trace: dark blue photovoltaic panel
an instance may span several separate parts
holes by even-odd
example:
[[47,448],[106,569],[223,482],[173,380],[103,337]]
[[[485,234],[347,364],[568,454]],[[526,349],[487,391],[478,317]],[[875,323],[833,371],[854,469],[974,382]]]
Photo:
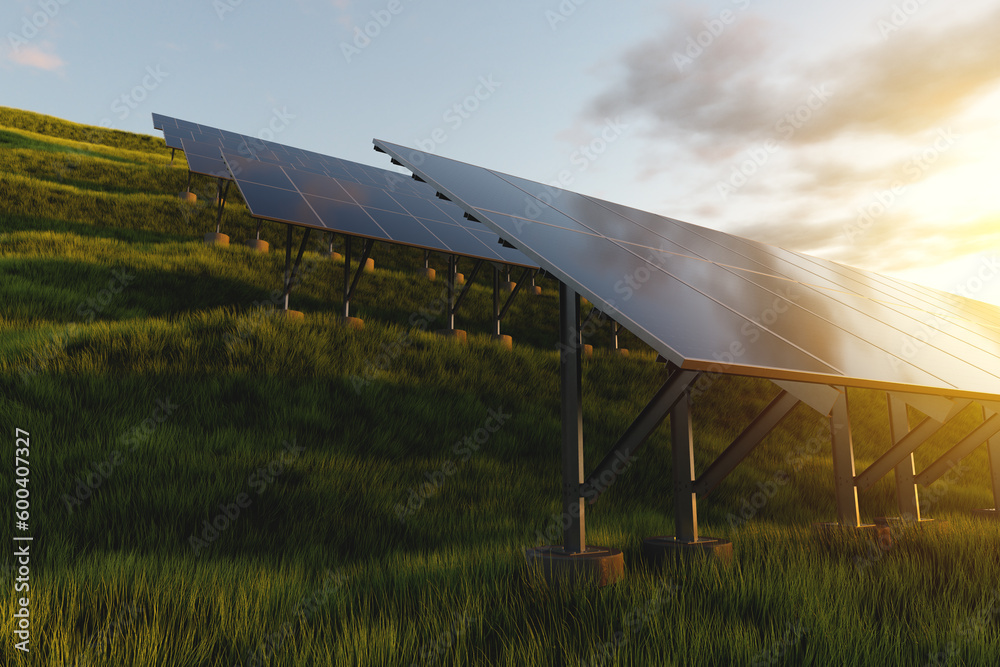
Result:
[[781,379],[996,400],[1000,395],[1000,309],[814,257],[415,150],[377,140],[376,147],[390,155],[545,270],[574,289],[680,367]]
[[[495,234],[479,226],[473,229],[443,222],[422,219],[410,213],[388,192],[379,188],[333,177],[235,155],[218,148],[221,158],[255,217],[284,222],[382,241],[397,243],[434,251],[533,268],[538,268],[516,250],[499,248]],[[427,193],[432,197],[433,191],[428,188]]]
[[169,146],[185,151],[191,172],[235,180],[253,216],[448,253],[537,268],[534,264],[518,251],[499,246],[494,233],[463,219],[463,212],[455,205],[437,198],[433,189],[402,174],[211,127],[154,114],[154,127],[162,130]]

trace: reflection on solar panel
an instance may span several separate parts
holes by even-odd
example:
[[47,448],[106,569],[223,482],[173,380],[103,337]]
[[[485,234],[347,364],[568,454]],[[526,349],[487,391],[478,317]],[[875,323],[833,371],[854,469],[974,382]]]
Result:
[[1000,395],[1000,334],[993,326],[1000,321],[1000,309],[930,291],[904,282],[623,206],[376,140],[376,144],[544,268],[620,322],[681,369],[721,371],[741,375],[996,400]]
[[519,251],[501,246],[495,234],[466,218],[457,206],[436,197],[435,191],[428,186],[394,172],[211,127],[154,114],[154,124],[161,124],[168,146],[184,150],[191,171],[210,176],[235,180],[254,217],[474,258],[499,263],[538,268]]
[[[458,208],[434,197],[434,190],[409,178],[394,182],[393,191],[376,186],[372,178],[351,178],[350,172],[343,168],[332,170],[343,175],[336,177],[314,171],[298,170],[284,166],[242,157],[223,151],[223,158],[252,213],[256,217],[386,242],[398,243],[439,252],[534,268],[534,264],[519,252],[502,246],[495,235],[483,229],[481,225],[463,218]],[[362,170],[356,176],[371,176]]]

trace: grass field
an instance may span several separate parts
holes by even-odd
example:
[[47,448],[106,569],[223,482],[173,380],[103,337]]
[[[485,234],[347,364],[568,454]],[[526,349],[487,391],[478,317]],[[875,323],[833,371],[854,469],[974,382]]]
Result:
[[[559,403],[556,284],[542,280],[543,296],[520,295],[504,324],[515,350],[503,351],[488,338],[492,291],[480,277],[458,318],[470,341],[462,347],[427,332],[445,325],[440,305],[443,284],[416,277],[423,253],[408,248],[376,246],[376,273],[363,277],[352,305],[365,330],[339,327],[343,265],[330,259],[322,236],[310,244],[292,300],[304,324],[271,316],[284,265],[284,228],[264,224],[273,252],[260,256],[239,245],[256,227],[236,194],[227,206],[222,228],[234,241],[229,248],[205,247],[200,238],[214,229],[213,182],[196,178],[197,206],[178,201],[187,179],[183,155],[171,167],[163,140],[74,124],[0,107],[0,422],[3,426],[2,498],[13,514],[15,428],[30,432],[30,655],[15,650],[16,574],[12,522],[4,522],[2,665],[226,666],[249,665],[994,665],[1000,652],[1000,525],[970,519],[969,509],[993,506],[983,448],[923,494],[926,515],[950,521],[948,532],[906,532],[888,550],[867,542],[821,545],[810,524],[836,519],[828,424],[802,404],[699,508],[701,533],[734,541],[732,566],[703,562],[648,571],[640,560],[642,538],[672,533],[669,429],[662,427],[638,453],[638,461],[587,514],[588,541],[625,551],[627,579],[606,589],[550,590],[524,570],[524,551],[551,534],[560,510]],[[585,457],[592,469],[666,377],[653,352],[626,333],[627,360],[610,351],[610,327],[603,323],[587,336],[597,352],[584,366]],[[778,392],[765,381],[720,376],[694,400],[696,460],[702,471]],[[885,450],[890,440],[884,395],[850,391],[857,467],[862,470]],[[934,460],[981,418],[975,405],[917,453],[917,469]],[[861,496],[862,518],[897,514],[891,476]],[[431,261],[443,276],[444,258]]]

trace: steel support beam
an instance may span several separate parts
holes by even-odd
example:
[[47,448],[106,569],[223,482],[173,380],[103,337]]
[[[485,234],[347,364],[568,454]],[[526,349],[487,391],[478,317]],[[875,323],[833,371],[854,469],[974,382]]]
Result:
[[[915,470],[914,457],[912,451],[895,466],[895,479],[897,491],[898,509],[901,517],[908,521],[920,521],[919,497],[915,477]],[[901,442],[910,431],[907,408],[907,404],[902,398],[887,392],[887,398],[889,410],[891,438],[894,446]]]
[[494,266],[492,285],[493,290],[492,295],[492,310],[494,321],[494,335],[499,336],[500,332],[500,272],[499,268]]
[[350,301],[363,273],[366,262],[370,255],[374,243],[371,239],[364,240],[362,256],[352,281],[351,274],[351,264],[352,242],[353,237],[349,235],[345,235],[344,272],[344,292],[343,317],[348,319],[349,315]]
[[778,424],[800,403],[799,399],[785,391],[781,391],[777,396],[709,467],[696,481],[694,487],[695,493],[702,497],[707,495],[747,457]]
[[927,486],[937,480],[980,445],[1000,433],[1000,414],[995,414],[981,424],[962,440],[916,477],[916,483]]
[[[988,442],[988,458],[990,469],[990,475],[994,500],[994,509],[1000,512],[1000,436],[993,436]],[[992,413],[984,405],[983,410],[983,418],[985,422]]]
[[695,473],[694,468],[694,451],[690,392],[685,390],[679,400],[674,403],[670,411],[672,440],[674,513],[675,523],[675,541],[682,543],[694,543],[698,541],[697,498],[694,488]]
[[292,225],[287,225],[286,248],[286,257],[284,291],[283,297],[284,303],[284,310],[289,310],[289,296],[293,285],[292,284],[298,273],[300,264],[311,230],[306,228],[302,241],[295,260],[294,267],[291,263]]
[[696,371],[676,370],[670,376],[597,467],[587,478],[581,488],[581,494],[587,498],[589,504],[593,504],[603,492],[609,488],[626,467],[634,452],[666,418],[675,404],[679,402],[700,374]]
[[856,478],[857,487],[862,492],[868,490],[884,476],[904,462],[921,445],[945,426],[929,417],[925,417],[916,427],[906,433],[889,449]]
[[455,301],[454,308],[454,312],[456,313],[464,300],[470,289],[472,284],[483,265],[483,260],[479,258],[474,266],[472,271],[468,277],[467,277],[465,285]]
[[[217,228],[216,233],[220,233],[221,227],[221,220],[224,208],[228,195],[228,191],[231,181],[227,180],[225,182],[225,187],[223,190],[223,179],[219,178],[217,185],[217,189],[219,201],[218,203],[217,222]],[[258,218],[258,232],[257,237],[259,240],[260,221]]]
[[583,459],[582,375],[580,329],[580,296],[564,283],[560,283],[560,340],[561,344],[560,363],[562,439],[562,506],[564,527],[563,546],[565,552],[571,554],[581,553],[586,550],[584,498],[580,495],[580,487],[584,476]]
[[856,528],[861,525],[858,504],[857,489],[855,485],[855,467],[846,388],[841,388],[841,392],[833,406],[830,416],[833,468],[838,519],[842,526]]
[[455,301],[454,291],[456,276],[456,260],[455,255],[449,255],[449,261],[447,281],[448,303],[448,314],[447,329],[454,330],[455,326],[455,309],[454,305]]

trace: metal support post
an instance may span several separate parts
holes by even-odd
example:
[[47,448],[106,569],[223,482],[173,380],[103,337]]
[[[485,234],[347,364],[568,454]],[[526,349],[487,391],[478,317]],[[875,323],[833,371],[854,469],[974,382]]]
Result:
[[673,406],[670,410],[673,458],[675,540],[682,543],[693,543],[698,541],[697,498],[694,489],[695,472],[690,392],[685,390],[684,394]]
[[840,387],[841,394],[834,404],[830,418],[834,482],[838,516],[841,526],[857,528],[861,525],[858,505],[857,490],[855,483],[855,466],[846,387]]
[[[916,522],[921,520],[919,505],[919,499],[915,476],[914,456],[912,452],[894,468],[899,512],[903,520]],[[910,431],[906,403],[889,392],[887,396],[889,409],[891,438],[894,445],[898,444]]]
[[580,330],[580,296],[564,283],[560,283],[560,340],[561,344],[560,365],[561,390],[562,452],[562,479],[563,483],[562,502],[564,529],[563,539],[564,551],[569,554],[583,553],[586,549],[584,500],[579,490],[584,478],[583,460],[582,375]]

